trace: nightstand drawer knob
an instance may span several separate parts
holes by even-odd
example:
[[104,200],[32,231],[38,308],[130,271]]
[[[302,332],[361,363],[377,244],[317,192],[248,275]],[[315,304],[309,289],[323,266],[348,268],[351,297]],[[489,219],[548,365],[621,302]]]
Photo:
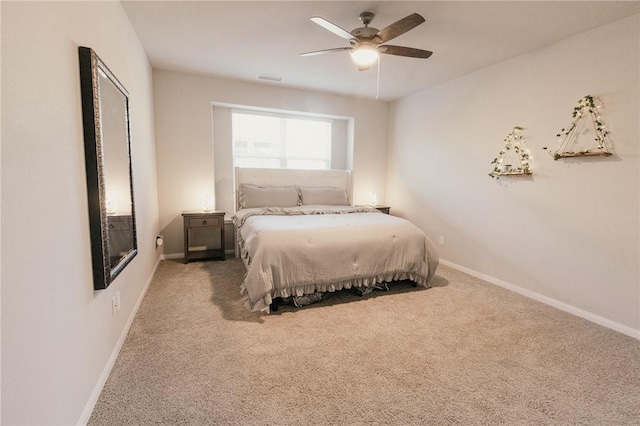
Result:
[[207,223],[206,219],[205,221],[204,219],[202,222],[203,225],[206,225]]

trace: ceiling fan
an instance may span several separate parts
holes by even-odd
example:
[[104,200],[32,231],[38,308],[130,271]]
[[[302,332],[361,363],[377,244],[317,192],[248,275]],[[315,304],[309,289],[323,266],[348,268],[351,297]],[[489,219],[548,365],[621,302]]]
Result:
[[401,56],[419,58],[429,58],[433,52],[425,50],[407,47],[383,44],[411,30],[426,21],[421,15],[414,13],[380,30],[369,26],[375,15],[370,12],[363,12],[358,17],[364,26],[349,32],[321,17],[316,16],[309,18],[317,24],[348,41],[351,46],[302,53],[301,56],[309,56],[333,52],[350,51],[351,56],[360,71],[368,70],[371,65],[376,62],[380,53]]

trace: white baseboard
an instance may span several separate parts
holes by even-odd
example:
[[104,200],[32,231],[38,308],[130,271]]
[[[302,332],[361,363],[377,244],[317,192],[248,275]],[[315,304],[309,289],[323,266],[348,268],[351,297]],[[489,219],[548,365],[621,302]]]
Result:
[[78,421],[76,425],[85,425],[87,424],[104,386],[116,361],[120,351],[125,341],[130,328],[141,304],[151,283],[162,257],[158,258],[150,275],[146,282],[144,287],[129,317],[125,326],[122,331],[120,336],[102,372]]
[[440,263],[490,283],[504,288],[524,296],[580,317],[600,325],[611,329],[636,339],[640,340],[640,330],[635,329],[592,313],[567,304],[551,298],[490,276],[440,258]]

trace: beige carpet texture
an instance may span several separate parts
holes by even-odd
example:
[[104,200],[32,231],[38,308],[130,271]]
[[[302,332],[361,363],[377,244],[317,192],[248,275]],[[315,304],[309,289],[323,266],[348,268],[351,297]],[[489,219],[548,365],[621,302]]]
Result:
[[409,282],[392,282],[389,292],[377,291],[361,297],[343,290],[318,303],[298,309],[288,305],[269,315],[247,312],[240,299],[239,287],[245,271],[239,259],[184,264],[176,260],[162,260],[90,419],[89,425],[480,425],[640,425],[640,341],[485,282],[440,264],[431,289],[413,288]]

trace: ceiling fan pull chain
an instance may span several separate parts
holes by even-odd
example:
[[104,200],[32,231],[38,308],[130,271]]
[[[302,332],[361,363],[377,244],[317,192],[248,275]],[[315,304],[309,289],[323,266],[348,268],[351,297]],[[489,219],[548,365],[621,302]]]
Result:
[[378,57],[377,66],[377,75],[376,80],[377,78],[376,85],[376,99],[380,98],[379,97],[379,91],[380,73],[380,65],[381,57]]

